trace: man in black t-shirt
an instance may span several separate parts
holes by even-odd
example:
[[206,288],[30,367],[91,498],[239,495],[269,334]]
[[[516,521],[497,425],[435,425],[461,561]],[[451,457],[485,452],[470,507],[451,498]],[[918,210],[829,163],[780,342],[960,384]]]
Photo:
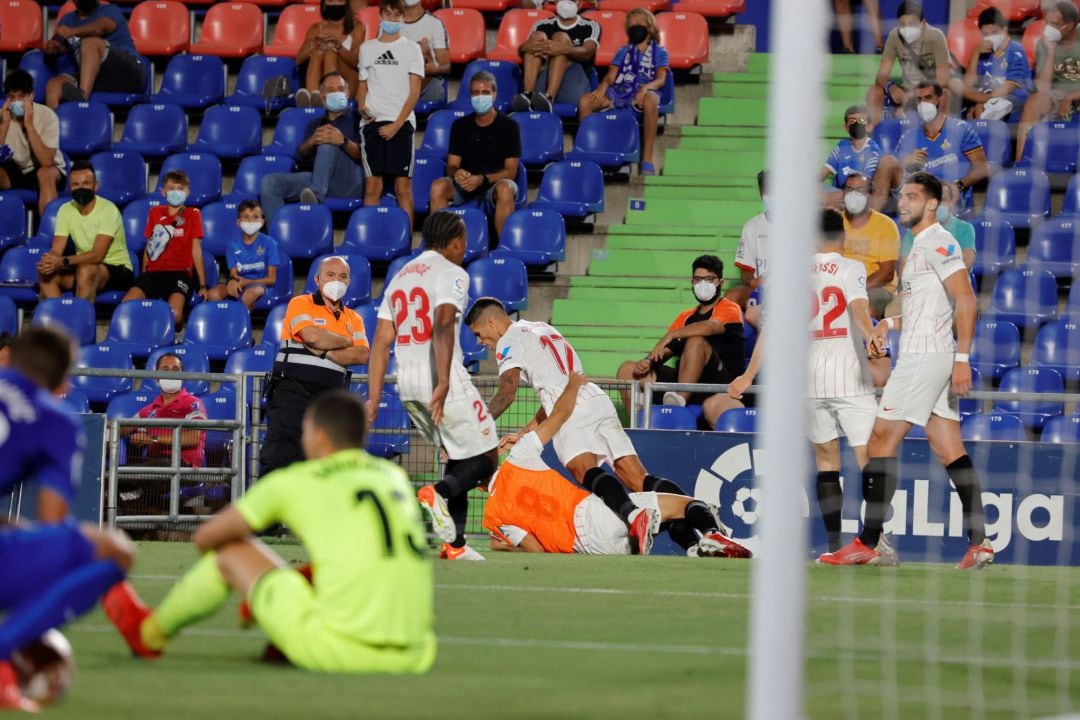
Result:
[[437,180],[432,184],[430,196],[430,211],[435,212],[451,206],[477,205],[484,201],[494,212],[496,233],[500,234],[507,218],[514,210],[519,189],[516,182],[521,151],[520,133],[517,123],[496,110],[493,105],[497,92],[495,76],[486,71],[479,71],[470,79],[470,96],[474,113],[458,119],[452,124],[447,162],[448,176]]
[[589,71],[597,50],[600,36],[600,28],[597,23],[579,16],[578,0],[559,0],[556,4],[556,18],[541,20],[534,24],[526,41],[518,50],[523,62],[523,92],[512,99],[513,112],[529,111],[552,112],[554,102],[577,104],[582,96],[592,89]]

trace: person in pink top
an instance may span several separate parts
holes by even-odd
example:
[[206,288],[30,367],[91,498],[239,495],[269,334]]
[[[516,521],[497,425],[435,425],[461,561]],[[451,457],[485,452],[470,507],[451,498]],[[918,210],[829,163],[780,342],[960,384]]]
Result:
[[[177,379],[160,379],[158,383],[161,394],[138,412],[138,418],[169,419],[206,419],[207,415],[202,400],[182,388],[182,381]],[[170,464],[172,456],[172,428],[155,427],[151,428],[133,428],[127,439],[130,446],[146,449],[147,464]],[[205,431],[194,429],[183,429],[180,434],[182,464],[189,467],[201,467],[204,463]],[[177,356],[165,354],[158,361],[155,369],[165,372],[183,372],[182,360]]]

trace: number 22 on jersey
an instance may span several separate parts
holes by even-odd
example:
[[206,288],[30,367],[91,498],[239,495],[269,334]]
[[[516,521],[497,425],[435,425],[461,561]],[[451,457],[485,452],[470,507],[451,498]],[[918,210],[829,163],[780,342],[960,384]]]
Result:
[[836,286],[827,286],[821,289],[820,300],[816,293],[811,293],[811,314],[814,326],[811,335],[811,339],[827,339],[847,337],[848,331],[846,327],[833,328],[833,323],[843,316],[847,309],[847,303],[846,298],[841,288]]
[[392,293],[390,299],[394,316],[394,322],[398,332],[397,343],[401,345],[414,344],[423,344],[429,341],[432,335],[432,323],[430,301],[424,289],[419,287],[414,287],[407,293],[399,289]]

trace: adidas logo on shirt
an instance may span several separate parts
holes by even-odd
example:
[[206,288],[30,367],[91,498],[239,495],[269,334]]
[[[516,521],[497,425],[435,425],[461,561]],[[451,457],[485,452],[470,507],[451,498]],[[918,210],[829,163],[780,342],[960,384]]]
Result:
[[396,59],[391,51],[389,49],[373,62],[377,65],[398,65],[399,63]]

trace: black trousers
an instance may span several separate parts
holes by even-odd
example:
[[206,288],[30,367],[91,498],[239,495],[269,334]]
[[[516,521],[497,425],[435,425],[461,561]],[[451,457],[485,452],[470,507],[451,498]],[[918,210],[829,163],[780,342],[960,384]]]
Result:
[[303,416],[308,405],[317,393],[313,391],[297,380],[286,378],[277,378],[268,405],[268,425],[266,434],[261,446],[259,472],[261,477],[274,470],[304,459],[301,437]]

